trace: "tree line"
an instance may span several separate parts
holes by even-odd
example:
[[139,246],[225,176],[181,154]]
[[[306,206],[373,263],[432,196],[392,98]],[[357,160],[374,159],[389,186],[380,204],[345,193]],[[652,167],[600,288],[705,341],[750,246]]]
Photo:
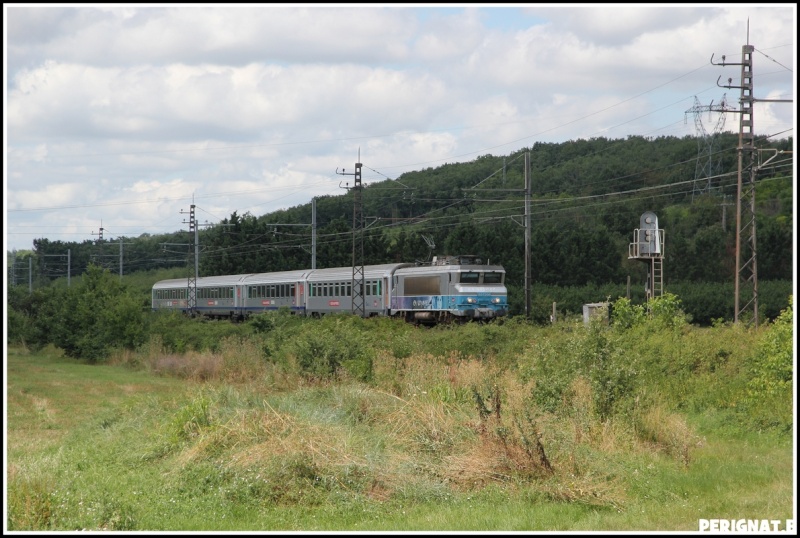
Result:
[[[400,177],[371,182],[366,173],[362,196],[364,264],[425,261],[434,255],[475,254],[505,267],[511,296],[518,297],[524,284],[525,258],[524,218],[525,152],[530,155],[531,282],[536,285],[563,289],[645,283],[647,266],[627,257],[642,212],[654,211],[665,234],[664,278],[666,287],[716,285],[721,290],[735,279],[737,136],[727,132],[720,137],[718,160],[721,173],[711,178],[695,178],[699,144],[697,137],[629,137],[625,139],[596,138],[558,143],[539,143],[504,156],[483,155],[471,161],[404,173]],[[311,267],[312,257],[312,202],[258,216],[234,211],[217,226],[199,230],[200,276],[292,270]],[[12,285],[27,286],[30,277],[38,287],[66,274],[65,252],[70,251],[70,274],[79,276],[92,264],[118,273],[122,249],[124,273],[190,266],[193,238],[186,230],[167,234],[77,242],[35,239],[32,253],[17,253]],[[758,173],[756,199],[759,281],[791,282],[793,278],[793,175],[791,163],[778,162]],[[353,258],[353,192],[316,199],[316,268],[351,266]],[[775,150],[792,150],[792,138],[764,144]],[[786,304],[769,306],[776,315]],[[522,304],[512,302],[512,312],[519,312]]]

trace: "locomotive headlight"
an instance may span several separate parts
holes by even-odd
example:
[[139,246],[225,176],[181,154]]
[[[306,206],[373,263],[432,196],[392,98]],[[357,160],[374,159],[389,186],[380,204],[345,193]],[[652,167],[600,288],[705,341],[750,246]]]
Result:
[[476,302],[476,299],[471,297],[468,297],[466,302],[471,304]]
[[501,302],[501,298],[497,297],[496,297],[492,299],[492,302],[497,304]]

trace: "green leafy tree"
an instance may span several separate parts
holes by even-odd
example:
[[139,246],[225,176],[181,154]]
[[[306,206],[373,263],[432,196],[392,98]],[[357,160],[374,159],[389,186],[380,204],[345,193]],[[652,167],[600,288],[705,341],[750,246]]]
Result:
[[41,344],[50,343],[64,350],[67,356],[98,362],[105,359],[113,348],[134,348],[146,340],[146,324],[140,299],[128,291],[115,275],[91,263],[76,286],[69,288],[52,287],[39,299],[35,319],[37,341]]

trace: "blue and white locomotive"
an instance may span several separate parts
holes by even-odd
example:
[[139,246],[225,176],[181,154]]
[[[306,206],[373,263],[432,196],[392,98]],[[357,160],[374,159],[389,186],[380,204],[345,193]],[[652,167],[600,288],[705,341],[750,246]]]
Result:
[[[419,323],[441,323],[454,321],[489,320],[504,316],[508,313],[507,290],[504,284],[505,272],[502,266],[485,264],[477,256],[449,256],[435,259],[429,264],[398,263],[364,266],[363,279],[363,312],[365,316],[392,316]],[[254,314],[285,308],[295,314],[316,317],[331,313],[353,311],[353,267],[202,277],[196,279],[195,314],[216,318],[243,319]],[[172,310],[190,313],[188,279],[173,279],[157,282],[152,289],[152,307],[153,311]]]

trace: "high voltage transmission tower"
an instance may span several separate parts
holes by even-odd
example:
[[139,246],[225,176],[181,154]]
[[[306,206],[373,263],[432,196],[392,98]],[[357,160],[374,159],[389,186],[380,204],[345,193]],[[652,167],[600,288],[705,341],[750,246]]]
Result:
[[[701,105],[697,97],[695,95],[695,103],[693,107],[685,112],[685,114],[693,113],[698,142],[698,155],[696,163],[695,180],[693,186],[692,201],[696,195],[711,194],[711,178],[718,176],[721,172],[721,154],[719,150],[719,139],[725,124],[725,112],[735,112],[735,108],[728,107],[724,93],[721,103],[715,105],[713,101],[708,105]],[[713,112],[718,112],[716,122],[710,134],[703,125],[702,116],[707,112],[711,120]]]
[[[758,328],[758,296],[756,230],[756,207],[755,188],[757,171],[772,160],[779,152],[758,165],[759,150],[755,146],[754,121],[753,106],[755,102],[793,102],[793,100],[771,99],[756,99],[753,95],[753,64],[752,55],[755,47],[749,44],[749,19],[747,43],[742,46],[742,59],[741,63],[725,62],[725,55],[720,63],[714,63],[712,53],[711,64],[720,66],[741,65],[740,86],[732,85],[732,78],[728,78],[728,85],[719,85],[720,76],[717,80],[717,86],[729,89],[740,88],[739,129],[737,194],[736,219],[736,262],[734,323],[738,322],[743,314],[752,307],[752,323]],[[743,283],[753,292],[748,301],[741,307],[740,302],[740,288]]]

